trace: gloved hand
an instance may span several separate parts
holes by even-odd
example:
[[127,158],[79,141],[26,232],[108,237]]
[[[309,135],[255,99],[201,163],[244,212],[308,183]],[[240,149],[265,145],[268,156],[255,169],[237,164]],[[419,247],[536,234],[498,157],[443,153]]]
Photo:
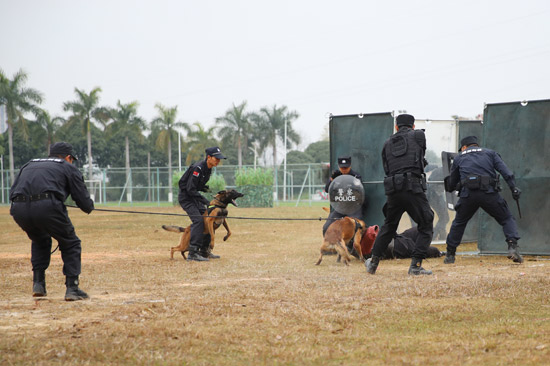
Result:
[[519,200],[521,194],[521,190],[517,187],[513,187],[515,188],[512,188],[512,196],[514,200]]
[[337,177],[341,175],[341,174],[340,170],[337,170],[333,171],[333,172],[331,176],[331,179],[335,179]]
[[204,192],[205,192],[205,193],[210,191],[209,187],[210,186],[206,185],[199,191]]

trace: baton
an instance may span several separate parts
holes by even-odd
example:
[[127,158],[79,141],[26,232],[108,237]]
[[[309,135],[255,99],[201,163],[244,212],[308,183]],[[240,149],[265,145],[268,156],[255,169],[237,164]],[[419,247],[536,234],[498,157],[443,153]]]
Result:
[[522,218],[521,211],[519,203],[519,199],[514,200],[516,201],[519,214],[519,218],[521,219]]

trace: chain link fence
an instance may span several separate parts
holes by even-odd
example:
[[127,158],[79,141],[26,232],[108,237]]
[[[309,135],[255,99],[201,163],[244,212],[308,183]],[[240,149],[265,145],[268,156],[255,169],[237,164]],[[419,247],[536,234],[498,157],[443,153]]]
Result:
[[[135,167],[128,171],[124,168],[94,168],[90,178],[87,170],[81,169],[90,193],[96,204],[133,206],[154,205],[172,205],[178,194],[177,189],[172,186],[172,178],[167,167],[155,167],[147,168]],[[273,196],[272,202],[261,202],[261,207],[277,206],[281,204],[306,204],[311,205],[316,201],[327,201],[328,197],[324,192],[324,187],[329,175],[329,164],[317,163],[315,164],[287,164],[285,172],[284,166],[272,167],[261,167],[271,169],[274,175],[274,182],[271,188]],[[222,175],[226,183],[226,188],[237,188],[235,184],[235,175],[239,166],[222,165],[213,169],[213,173]],[[0,203],[9,205],[9,191],[11,184],[8,169],[1,169],[1,188]],[[172,173],[178,172],[178,167],[173,167]],[[254,166],[244,166],[248,169],[254,169]],[[245,189],[251,190],[253,188],[247,187]]]

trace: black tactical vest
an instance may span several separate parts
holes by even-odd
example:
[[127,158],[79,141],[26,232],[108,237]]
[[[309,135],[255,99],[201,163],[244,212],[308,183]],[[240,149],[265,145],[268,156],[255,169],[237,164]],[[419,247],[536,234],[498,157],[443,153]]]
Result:
[[418,136],[424,132],[411,129],[406,130],[401,130],[391,136],[385,147],[385,154],[390,177],[396,173],[415,172],[419,174],[423,172],[424,166],[423,162],[425,149],[420,144],[421,138]]

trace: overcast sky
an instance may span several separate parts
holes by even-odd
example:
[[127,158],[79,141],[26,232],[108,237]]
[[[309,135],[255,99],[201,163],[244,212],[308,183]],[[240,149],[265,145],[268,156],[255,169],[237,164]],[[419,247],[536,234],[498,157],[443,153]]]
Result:
[[111,106],[136,100],[140,103],[139,113],[148,120],[156,116],[155,103],[178,107],[180,120],[210,125],[232,105],[247,100],[250,111],[275,104],[284,105],[301,114],[294,127],[303,135],[305,144],[319,140],[329,114],[372,113],[405,110],[421,119],[450,119],[451,115],[474,117],[482,112],[484,103],[491,103],[550,98],[550,1],[544,0],[383,1],[261,0],[190,1],[82,0],[0,0],[0,68],[10,77],[21,67],[29,74],[27,86],[40,90],[45,96],[43,107],[53,115],[67,116],[62,110],[62,102],[75,99],[74,87],[88,91],[97,86],[102,87],[101,104]]

